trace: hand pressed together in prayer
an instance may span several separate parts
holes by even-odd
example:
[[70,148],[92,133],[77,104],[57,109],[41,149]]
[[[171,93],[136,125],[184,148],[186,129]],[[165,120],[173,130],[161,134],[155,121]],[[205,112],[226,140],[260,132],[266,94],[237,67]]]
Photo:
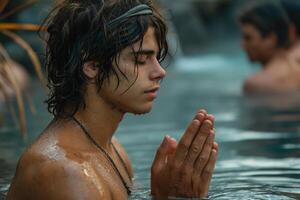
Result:
[[192,197],[203,198],[207,196],[218,153],[218,144],[214,140],[215,131],[214,126],[214,117],[210,115],[204,110],[200,110],[189,125],[180,141],[177,144],[176,140],[168,136],[166,136],[157,151],[151,170],[151,193],[155,199],[166,199],[169,197]]

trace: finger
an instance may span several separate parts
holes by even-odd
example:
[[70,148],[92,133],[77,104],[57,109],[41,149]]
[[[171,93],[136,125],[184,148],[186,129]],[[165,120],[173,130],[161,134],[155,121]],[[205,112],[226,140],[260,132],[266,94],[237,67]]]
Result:
[[169,142],[168,145],[168,150],[167,151],[168,155],[173,154],[176,152],[177,146],[178,145],[176,139],[175,139],[171,137]]
[[[201,152],[205,143],[206,140],[212,130],[212,122],[208,120],[205,120],[200,128],[198,133],[189,149],[188,153],[185,160],[185,164],[190,166],[188,167],[192,169],[194,168],[194,164],[197,158]],[[210,153],[210,149],[209,152],[207,153]]]
[[199,156],[198,156],[194,166],[195,173],[198,174],[200,173],[201,174],[208,161],[210,157],[211,151],[213,146],[214,138],[214,134],[213,130],[210,130],[209,135],[206,140],[203,148]]
[[193,169],[192,183],[192,187],[194,192],[194,194],[199,195],[199,186],[200,188],[202,184],[201,175],[203,171],[203,169],[206,165],[210,158],[210,156],[212,149],[214,138],[214,134],[213,130],[210,130],[210,133],[205,142],[205,144],[202,151],[200,155],[198,156]]
[[198,111],[194,118],[195,119],[199,120],[201,123],[207,116],[207,111],[202,109]]
[[157,185],[156,181],[158,176],[159,176],[159,173],[162,169],[165,164],[167,157],[168,145],[168,141],[170,137],[166,135],[163,141],[157,150],[153,163],[151,169],[151,192],[152,194],[156,194],[156,189],[155,185]]
[[175,159],[177,159],[181,160],[181,162],[183,161],[186,155],[191,144],[198,132],[200,126],[203,122],[206,116],[206,112],[205,110],[202,110],[194,117],[197,118],[193,120],[187,129],[183,136],[180,140],[178,144],[178,151],[176,152]]
[[151,171],[155,173],[163,164],[164,166],[168,153],[168,141],[170,138],[170,136],[165,136],[164,140],[163,141],[157,150],[152,166]]
[[202,113],[207,114],[207,111],[204,109],[200,109],[197,111],[197,115],[198,113]]
[[215,117],[211,114],[207,114],[206,119],[210,120],[212,123],[214,127],[215,120]]
[[219,143],[215,142],[213,144],[213,149],[217,150],[218,152],[219,146],[218,148],[218,144]]
[[[174,158],[174,162],[175,168],[177,168],[181,165],[185,158],[186,154],[188,151],[189,147],[192,142],[192,141],[198,130],[200,125],[200,121],[196,119],[194,119],[190,124],[185,132],[183,136],[180,140],[177,146],[177,147]],[[199,115],[201,115],[200,113]]]
[[200,189],[200,194],[201,198],[205,198],[208,194],[209,188],[213,173],[217,159],[218,151],[216,149],[212,149],[211,153],[210,158],[202,174],[202,184],[203,184]]

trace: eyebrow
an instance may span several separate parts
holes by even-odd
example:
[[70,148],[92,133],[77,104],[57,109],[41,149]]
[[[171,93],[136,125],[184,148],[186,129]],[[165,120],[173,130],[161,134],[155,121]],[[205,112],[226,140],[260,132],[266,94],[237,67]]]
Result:
[[155,55],[156,54],[154,50],[150,50],[144,49],[146,50],[133,51],[130,53],[131,55],[135,54],[150,55]]

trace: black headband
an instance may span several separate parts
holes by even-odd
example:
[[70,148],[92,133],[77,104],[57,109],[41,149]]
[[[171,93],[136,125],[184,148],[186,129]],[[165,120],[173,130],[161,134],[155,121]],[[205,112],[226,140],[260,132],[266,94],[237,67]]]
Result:
[[145,15],[152,15],[153,13],[152,9],[147,5],[145,4],[141,4],[139,5],[134,7],[129,10],[125,13],[115,19],[114,19],[107,24],[108,26],[113,27],[122,23],[126,21],[128,18],[136,16]]

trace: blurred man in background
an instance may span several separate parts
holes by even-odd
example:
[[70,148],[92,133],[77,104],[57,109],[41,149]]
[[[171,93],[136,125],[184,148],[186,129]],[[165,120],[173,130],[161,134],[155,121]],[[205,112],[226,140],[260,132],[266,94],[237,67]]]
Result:
[[258,62],[262,64],[262,71],[260,71],[254,75],[248,77],[244,84],[244,92],[247,94],[266,94],[287,93],[300,90],[300,66],[291,64],[288,58],[288,50],[290,45],[289,30],[290,21],[285,11],[281,6],[271,2],[264,2],[266,3],[254,4],[246,8],[239,17],[243,37],[242,40],[242,46],[248,55],[249,59],[253,62]]

